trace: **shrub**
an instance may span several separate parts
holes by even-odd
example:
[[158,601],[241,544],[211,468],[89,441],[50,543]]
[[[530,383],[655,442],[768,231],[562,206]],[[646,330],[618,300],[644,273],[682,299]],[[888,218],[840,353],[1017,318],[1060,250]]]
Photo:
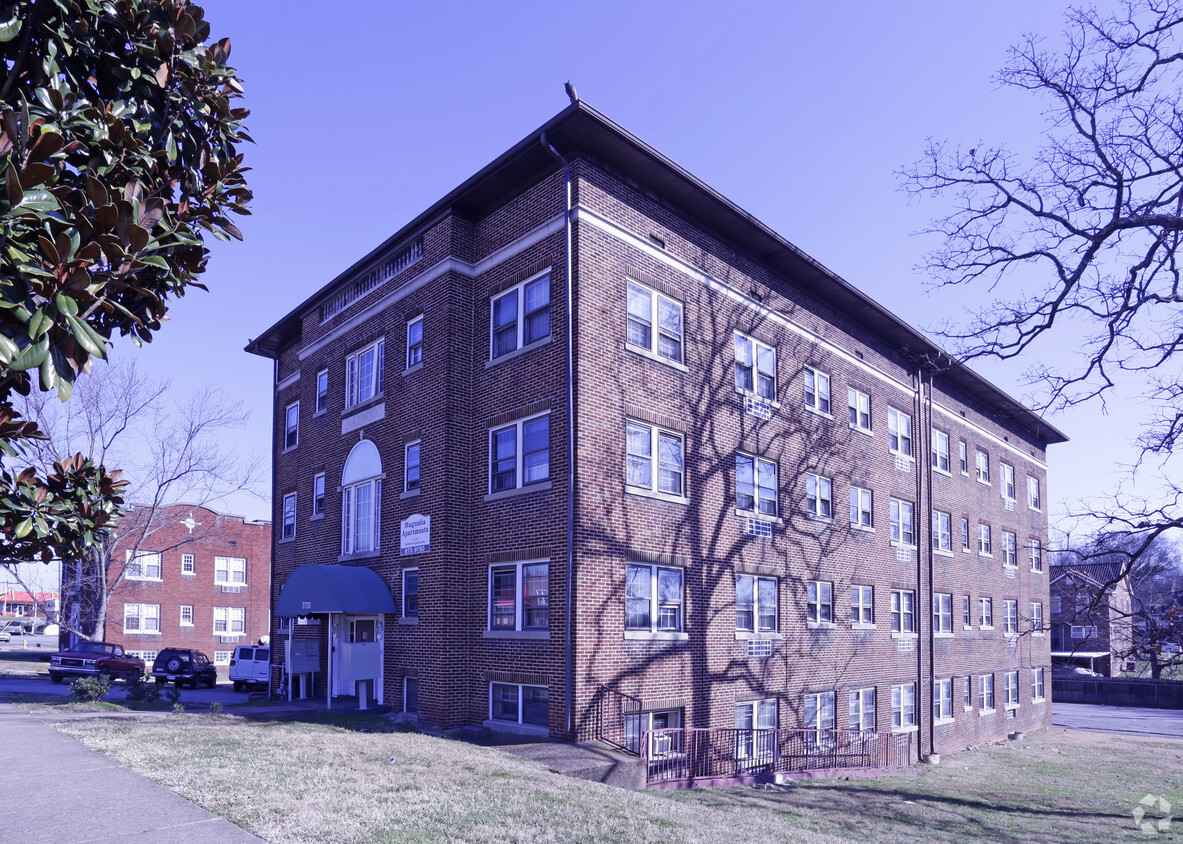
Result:
[[173,705],[173,714],[178,715],[185,713],[185,708],[182,702],[178,700],[176,700]]
[[126,697],[128,701],[139,703],[155,703],[161,698],[161,689],[153,682],[147,681],[142,675],[129,680]]
[[84,702],[95,702],[104,698],[110,691],[112,687],[112,680],[108,677],[101,675],[81,677],[74,681],[70,685],[71,694],[78,700]]
[[215,701],[210,704],[210,713],[213,715],[221,715],[223,712],[223,708],[222,703],[218,701]]

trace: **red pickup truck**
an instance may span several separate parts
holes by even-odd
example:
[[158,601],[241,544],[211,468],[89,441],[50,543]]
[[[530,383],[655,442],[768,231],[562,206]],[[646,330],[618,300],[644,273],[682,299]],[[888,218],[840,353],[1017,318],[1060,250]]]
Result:
[[113,679],[122,678],[129,680],[144,675],[145,665],[143,659],[125,654],[123,647],[118,644],[89,641],[79,641],[68,650],[51,655],[49,671],[51,679],[54,683],[60,683],[67,677],[92,676],[102,675]]

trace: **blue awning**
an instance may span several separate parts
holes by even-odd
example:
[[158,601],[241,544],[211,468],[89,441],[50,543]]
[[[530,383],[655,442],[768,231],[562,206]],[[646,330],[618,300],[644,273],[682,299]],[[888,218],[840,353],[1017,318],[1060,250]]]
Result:
[[276,617],[293,617],[324,613],[374,614],[398,612],[393,598],[383,579],[371,568],[339,565],[312,564],[308,563],[295,569],[282,587],[275,609]]

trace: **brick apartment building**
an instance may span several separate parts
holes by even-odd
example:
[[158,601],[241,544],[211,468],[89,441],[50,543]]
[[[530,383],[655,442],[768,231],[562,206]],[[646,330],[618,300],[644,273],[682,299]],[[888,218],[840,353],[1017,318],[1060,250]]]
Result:
[[338,695],[375,681],[377,699],[445,729],[476,724],[586,740],[613,729],[633,748],[643,730],[683,727],[856,729],[914,733],[913,755],[956,749],[1049,723],[1049,645],[1044,634],[1047,446],[1066,437],[732,203],[585,103],[574,103],[416,218],[252,341],[246,349],[275,360],[274,585],[277,616],[306,615],[298,625],[279,620],[276,643],[321,640],[310,652]]
[[[112,556],[110,577],[124,576],[108,602],[104,638],[143,658],[148,668],[163,647],[186,647],[204,651],[219,667],[219,672],[225,675],[235,645],[256,643],[270,628],[271,538],[270,524],[190,505],[178,505],[158,509],[149,521],[142,510],[131,509],[120,524]],[[77,568],[71,565],[62,567],[66,617],[75,611],[84,617],[91,602],[83,589],[70,588]]]
[[1132,657],[1133,633],[1133,599],[1128,574],[1123,574],[1121,563],[1071,563],[1050,568],[1050,625],[1052,657],[1053,663],[1083,666],[1106,676],[1117,676],[1125,667],[1125,657]]

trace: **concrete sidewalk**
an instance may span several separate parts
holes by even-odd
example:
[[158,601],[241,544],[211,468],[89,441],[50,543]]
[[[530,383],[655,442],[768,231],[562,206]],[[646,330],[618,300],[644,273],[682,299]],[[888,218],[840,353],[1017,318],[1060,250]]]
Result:
[[0,769],[7,772],[13,787],[10,793],[21,797],[0,801],[0,842],[37,840],[82,842],[183,840],[197,844],[221,844],[225,842],[260,842],[258,838],[92,750],[9,703],[0,703]]

